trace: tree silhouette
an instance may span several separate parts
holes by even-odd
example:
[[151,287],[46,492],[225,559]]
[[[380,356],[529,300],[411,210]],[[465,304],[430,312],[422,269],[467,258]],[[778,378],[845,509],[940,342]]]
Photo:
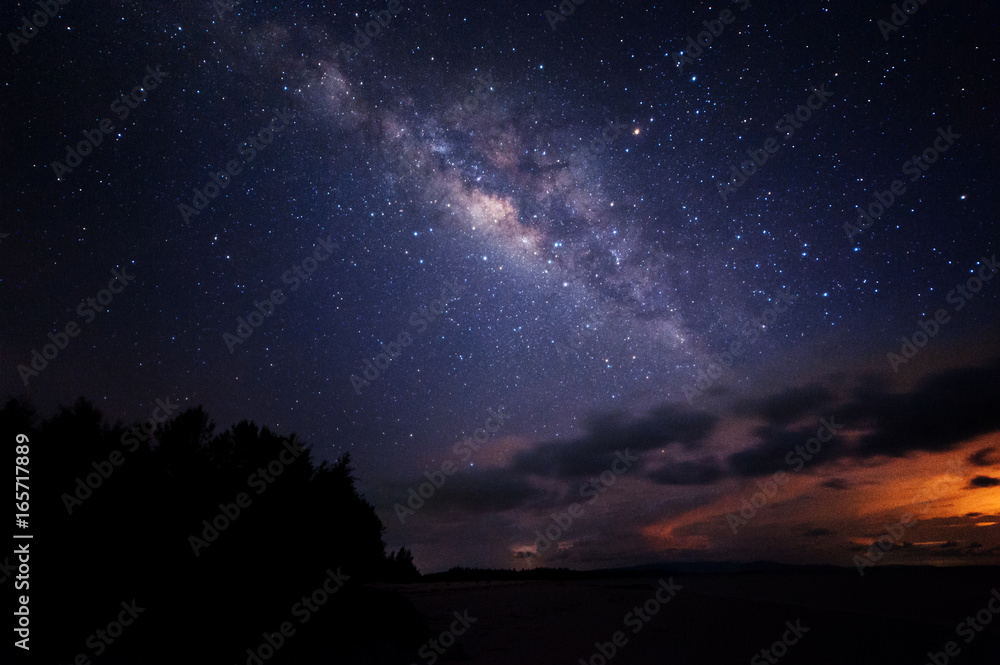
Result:
[[[32,656],[48,662],[73,662],[79,653],[104,662],[167,662],[182,658],[227,663],[256,663],[247,653],[289,621],[296,630],[267,662],[360,658],[370,662],[408,662],[427,632],[423,620],[399,594],[369,585],[375,581],[412,581],[419,577],[408,549],[386,555],[383,526],[372,506],[357,493],[348,453],[334,462],[315,462],[312,452],[293,436],[284,437],[245,421],[219,433],[202,408],[189,408],[147,434],[121,424],[108,425],[99,411],[83,399],[44,420],[23,400],[10,399],[0,410],[0,436],[11,443],[19,432],[30,437]],[[121,602],[134,600],[145,611],[99,656],[92,636],[122,612]],[[292,614],[294,605],[320,588],[330,571],[349,579],[306,619]]]
[[419,579],[420,575],[413,561],[413,555],[407,548],[402,547],[399,551],[389,554],[388,558],[389,570],[387,576],[391,581],[402,582],[410,582]]

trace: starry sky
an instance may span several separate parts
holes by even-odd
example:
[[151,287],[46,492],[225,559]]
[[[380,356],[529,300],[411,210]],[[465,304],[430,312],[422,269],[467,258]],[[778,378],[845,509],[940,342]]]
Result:
[[[994,280],[998,248],[997,7],[983,0],[926,3],[894,24],[891,3],[635,2],[528,2],[181,2],[70,3],[23,39],[20,30],[38,6],[18,1],[4,11],[3,104],[6,152],[0,232],[0,394],[28,396],[44,413],[85,395],[114,420],[146,419],[159,399],[206,408],[220,428],[246,418],[309,442],[322,460],[351,452],[361,490],[385,522],[387,545],[410,547],[423,573],[456,566],[596,568],[660,561],[768,560],[847,565],[904,516],[913,516],[885,558],[893,563],[1000,563],[1000,280]],[[445,482],[409,513],[407,498],[432,477]]]

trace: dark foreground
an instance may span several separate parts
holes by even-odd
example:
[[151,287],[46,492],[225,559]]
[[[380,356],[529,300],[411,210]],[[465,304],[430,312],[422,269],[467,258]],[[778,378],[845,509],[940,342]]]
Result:
[[[863,579],[853,570],[840,573],[761,573],[722,575],[673,575],[674,597],[664,589],[659,596],[669,602],[650,601],[650,609],[660,609],[646,621],[633,610],[654,598],[661,577],[567,581],[453,582],[395,586],[427,618],[432,634],[439,638],[456,623],[455,611],[476,620],[448,649],[429,647],[412,655],[411,663],[554,664],[603,663],[596,642],[615,665],[708,663],[913,664],[931,663],[928,652],[935,654],[937,665],[948,662],[963,665],[1000,663],[1000,591],[1000,570],[984,569],[870,569]],[[613,644],[615,631],[621,631],[618,647]],[[977,614],[990,623],[981,626]],[[950,641],[953,655],[945,652]]]
[[[685,573],[553,575],[553,579],[466,579],[446,582],[434,576],[408,584],[364,583],[337,592],[339,600],[296,631],[272,656],[261,660],[248,658],[246,647],[262,645],[260,627],[277,626],[277,620],[253,619],[246,641],[221,640],[213,647],[186,640],[180,634],[174,642],[136,625],[131,640],[82,665],[157,665],[177,662],[228,665],[447,665],[451,663],[542,665],[672,665],[721,663],[839,665],[997,665],[1000,661],[1000,568],[878,568],[861,577],[853,570],[697,574]],[[23,653],[1,662],[69,665],[73,659],[23,659]],[[166,619],[152,606],[146,618],[149,628]],[[170,645],[185,647],[183,660],[169,652]],[[214,623],[198,623],[212,636]]]

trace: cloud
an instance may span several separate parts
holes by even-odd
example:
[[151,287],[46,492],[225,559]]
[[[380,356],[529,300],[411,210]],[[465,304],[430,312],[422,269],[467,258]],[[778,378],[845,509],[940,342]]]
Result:
[[[760,442],[752,447],[731,455],[727,460],[732,476],[747,478],[767,475],[783,470],[788,472],[791,468],[785,459],[790,453],[801,451],[808,440],[816,437],[818,427],[814,425],[793,429],[769,424],[755,428],[754,433]],[[844,444],[842,438],[835,438],[823,444],[816,454],[820,461],[829,461],[837,451],[842,451]]]
[[[570,441],[544,441],[516,454],[507,469],[513,473],[564,480],[594,476],[609,468],[618,450],[641,454],[677,443],[686,450],[704,450],[718,423],[751,417],[765,421],[753,428],[749,445],[721,461],[710,458],[661,463],[659,454],[655,468],[645,469],[648,480],[661,485],[696,485],[713,483],[729,478],[755,478],[790,469],[785,457],[790,453],[799,454],[809,439],[816,437],[821,417],[846,426],[831,440],[826,442],[804,469],[809,474],[826,464],[845,459],[868,460],[879,457],[903,457],[915,452],[950,452],[968,440],[1000,429],[1000,410],[994,408],[1000,380],[1000,358],[983,366],[951,369],[928,376],[914,390],[894,393],[883,376],[861,376],[854,391],[845,393],[842,380],[833,378],[735,405],[717,415],[675,403],[664,404],[640,419],[630,419],[622,412],[597,415],[588,422],[586,434]],[[979,466],[997,465],[995,446],[976,451],[969,460]],[[848,483],[839,477],[823,481],[822,488],[848,490]]]
[[1000,479],[986,476],[977,476],[971,480],[967,489],[975,489],[995,487],[1000,486]]
[[[445,483],[426,502],[420,511],[437,512],[456,510],[468,513],[492,513],[521,508],[531,508],[551,501],[550,493],[534,486],[525,479],[502,469],[472,469],[460,471],[446,479]],[[416,480],[409,486],[417,487],[421,484],[428,484],[427,479],[422,477]],[[408,490],[402,490],[398,494],[405,495]]]
[[[994,360],[988,366],[952,369],[927,377],[914,391],[894,394],[883,380],[872,377],[862,379],[861,387],[845,402],[839,401],[832,391],[816,384],[801,389],[801,396],[792,390],[741,405],[735,412],[768,418],[768,422],[754,429],[758,442],[751,447],[731,455],[727,461],[732,475],[740,477],[756,477],[787,468],[784,457],[816,435],[811,426],[791,430],[787,425],[804,417],[833,417],[847,427],[839,436],[824,444],[811,468],[843,458],[867,459],[880,456],[902,457],[914,452],[943,452],[952,450],[964,442],[984,434],[1000,430],[1000,411],[995,406],[1000,376],[1000,361]],[[986,448],[972,455],[971,462],[988,462],[992,448]],[[849,445],[844,433],[851,430],[866,432],[854,445]],[[843,489],[835,482],[823,486],[835,489]]]
[[1000,465],[1000,456],[993,457],[994,453],[997,453],[997,448],[992,446],[980,449],[968,457],[968,461],[974,465],[978,466],[987,467],[996,465]]
[[836,532],[822,527],[818,527],[809,530],[804,533],[805,536],[810,537],[820,537],[830,535],[835,535]]
[[712,431],[717,421],[715,416],[674,404],[667,404],[652,411],[647,417],[629,422],[623,414],[615,413],[594,417],[589,421],[587,436],[565,442],[552,441],[540,443],[515,455],[511,464],[511,470],[550,478],[571,479],[597,474],[609,468],[615,457],[616,451],[629,449],[635,454],[677,443],[689,449],[698,447]]
[[1000,547],[994,549],[989,551],[984,551],[981,543],[973,541],[963,545],[963,541],[950,540],[942,543],[922,545],[917,547],[917,555],[928,550],[934,556],[945,556],[958,558],[973,557],[981,557],[996,553],[1000,551]]
[[647,477],[657,484],[670,485],[691,485],[712,483],[724,476],[723,470],[717,461],[713,459],[708,459],[703,461],[691,462],[681,462],[666,465],[649,473]]
[[736,408],[737,415],[757,415],[765,418],[772,423],[779,424],[787,424],[815,411],[833,400],[834,394],[826,387],[815,383],[804,387],[791,388],[756,402],[747,402]]
[[989,366],[951,369],[929,377],[914,391],[900,394],[886,392],[883,387],[859,391],[852,403],[837,411],[853,428],[872,430],[861,438],[854,455],[858,457],[886,456],[901,457],[915,451],[942,452],[953,450],[960,443],[1000,429],[1000,410],[995,408],[1000,375],[1000,362],[994,360]]

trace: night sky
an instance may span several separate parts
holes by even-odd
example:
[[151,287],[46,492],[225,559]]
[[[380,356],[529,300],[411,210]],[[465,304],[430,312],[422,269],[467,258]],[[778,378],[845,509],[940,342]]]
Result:
[[854,566],[854,557],[910,515],[884,563],[1000,564],[1000,326],[998,140],[997,5],[929,0],[896,27],[890,2],[562,2],[436,2],[182,2],[69,3],[22,39],[23,20],[39,7],[18,1],[5,9],[2,107],[7,151],[0,195],[0,395],[26,396],[45,413],[84,395],[115,421],[149,418],[159,399],[185,407],[203,404],[220,429],[247,418],[310,443],[321,460],[351,452],[360,490],[387,524],[386,544],[411,548],[423,573],[456,566],[597,568],[661,561],[769,560]]

